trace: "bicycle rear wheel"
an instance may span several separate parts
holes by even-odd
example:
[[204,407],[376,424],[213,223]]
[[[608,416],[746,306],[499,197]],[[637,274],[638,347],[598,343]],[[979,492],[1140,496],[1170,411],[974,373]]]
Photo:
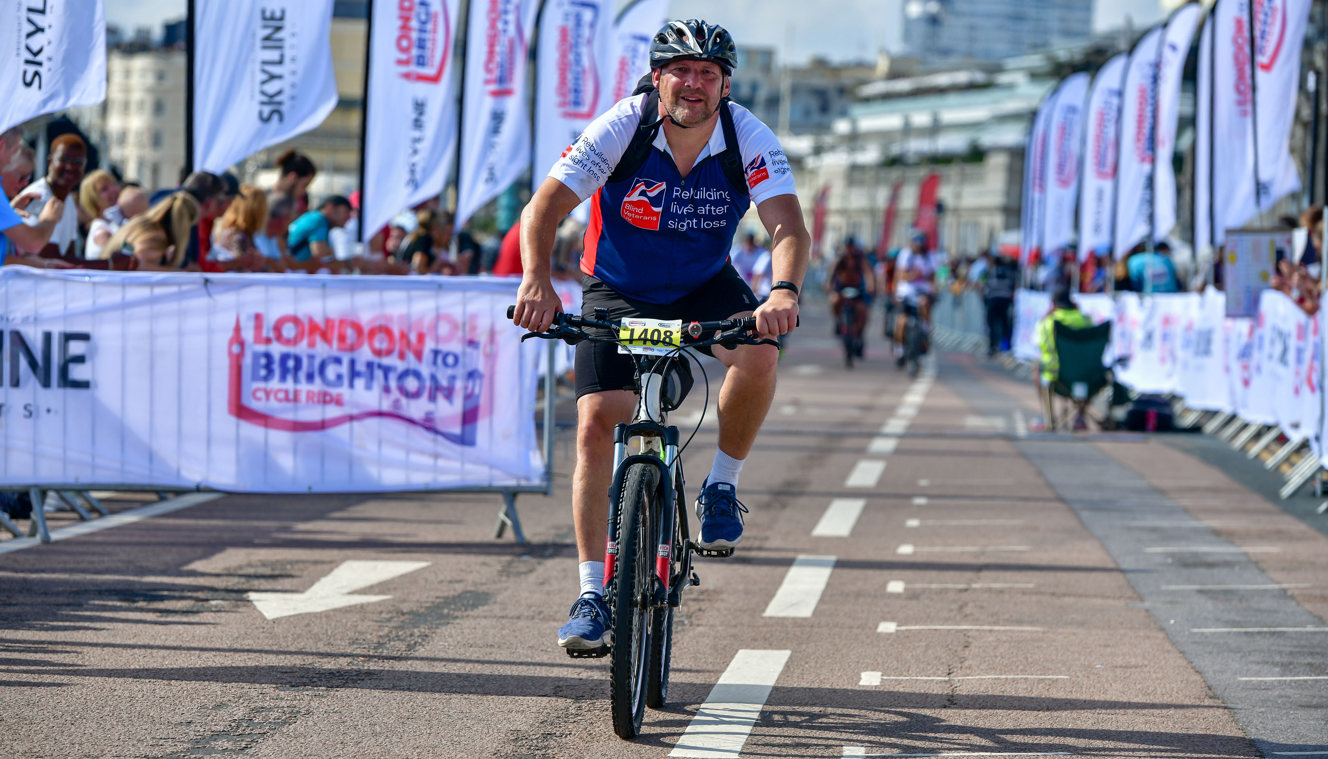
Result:
[[615,733],[624,740],[638,737],[646,702],[648,665],[650,660],[652,616],[650,602],[652,584],[655,507],[659,490],[659,472],[652,464],[631,464],[626,473],[621,493],[618,551],[614,575],[613,644],[610,657],[611,709]]

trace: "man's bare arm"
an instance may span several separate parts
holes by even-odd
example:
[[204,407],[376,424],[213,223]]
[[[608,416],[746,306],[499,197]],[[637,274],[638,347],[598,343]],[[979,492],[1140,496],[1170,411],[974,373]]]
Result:
[[522,280],[518,290],[514,321],[519,326],[532,331],[543,331],[552,324],[555,314],[561,310],[561,302],[552,284],[551,273],[551,261],[558,224],[582,202],[571,189],[556,179],[546,178],[522,213],[520,224],[520,247],[523,269]]
[[[810,247],[810,236],[806,229],[800,204],[796,195],[786,194],[769,198],[758,205],[757,210],[771,240],[771,260],[772,282],[789,281],[801,288],[807,270]],[[764,335],[775,336],[790,333],[797,326],[798,310],[798,298],[788,289],[773,289],[766,302],[756,312],[758,330]]]

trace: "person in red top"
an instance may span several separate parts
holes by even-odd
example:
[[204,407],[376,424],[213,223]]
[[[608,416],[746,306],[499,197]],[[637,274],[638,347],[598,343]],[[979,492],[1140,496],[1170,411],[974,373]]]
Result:
[[518,220],[507,232],[502,239],[498,255],[491,273],[496,276],[522,275],[523,271],[520,248],[520,224]]

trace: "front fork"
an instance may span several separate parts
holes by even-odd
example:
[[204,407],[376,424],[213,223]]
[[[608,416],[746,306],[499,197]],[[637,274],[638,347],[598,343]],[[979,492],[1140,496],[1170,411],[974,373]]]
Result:
[[655,545],[655,573],[657,582],[651,594],[652,604],[658,606],[668,603],[678,605],[670,584],[674,547],[674,527],[676,520],[686,517],[677,513],[677,493],[681,492],[681,473],[678,466],[678,434],[676,429],[647,422],[630,425],[618,424],[614,432],[614,476],[611,484],[606,538],[604,583],[606,590],[615,574],[621,523],[621,498],[623,482],[628,465],[637,461],[643,461],[659,468],[660,479],[657,530]]

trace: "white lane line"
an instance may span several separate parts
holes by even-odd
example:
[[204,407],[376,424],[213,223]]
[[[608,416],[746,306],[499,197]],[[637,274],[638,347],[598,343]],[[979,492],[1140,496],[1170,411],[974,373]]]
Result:
[[895,622],[884,621],[878,624],[877,633],[890,634],[902,631],[1010,631],[1031,632],[1044,631],[1043,627],[1029,626],[991,626],[969,625],[901,625]]
[[1059,675],[988,675],[966,676],[886,676],[879,672],[863,672],[859,685],[878,685],[885,680],[920,681],[950,681],[973,680],[1057,680],[1070,679],[1069,676]]
[[1159,547],[1145,547],[1145,553],[1276,553],[1281,551],[1280,547],[1262,546],[1247,547],[1231,546],[1159,546]]
[[1266,681],[1321,681],[1328,680],[1328,676],[1282,676],[1278,677],[1242,677],[1236,678],[1240,681],[1249,681],[1253,682]]
[[908,421],[901,419],[895,419],[891,418],[881,429],[881,434],[889,436],[895,436],[902,435],[907,429],[909,425]]
[[[52,542],[64,540],[134,523],[152,517],[174,512],[220,498],[225,494],[209,492],[194,492],[142,507],[56,529],[50,532]],[[0,543],[0,554],[26,549],[41,544],[37,537],[31,538],[18,538]]]
[[899,443],[899,438],[895,436],[879,436],[872,439],[867,450],[867,454],[882,455],[890,455],[894,453]]
[[855,746],[844,746],[842,756],[846,759],[865,759],[869,757],[987,757],[1009,757],[1030,756],[1034,757],[1047,756],[1072,756],[1070,752],[949,752],[927,753],[867,753],[865,747]]
[[911,420],[917,416],[919,412],[919,406],[912,404],[902,404],[895,410],[895,418],[906,419]]
[[790,373],[796,376],[813,376],[821,374],[824,370],[820,365],[810,364],[796,366],[791,368]]
[[931,526],[979,526],[1012,525],[1024,524],[1026,520],[1016,519],[971,519],[937,520],[909,519],[906,526],[910,527]]
[[921,487],[928,487],[932,484],[930,479],[919,479],[917,484]]
[[827,584],[836,560],[834,556],[799,555],[789,569],[780,587],[762,616],[781,618],[807,618],[811,617]]
[[906,520],[905,525],[906,528],[917,528],[921,526],[922,520],[915,518],[911,518]]
[[1036,587],[1034,583],[987,583],[957,584],[935,583],[930,584],[914,583],[908,587],[927,589],[958,590],[969,590],[1030,589]]
[[886,462],[882,460],[863,459],[857,462],[845,483],[845,487],[858,488],[875,488],[879,481],[886,467]]
[[972,553],[995,552],[1021,552],[1030,550],[1029,546],[916,546],[912,544],[902,544],[897,550],[897,554],[904,555],[911,555],[917,553]]
[[669,756],[693,759],[731,759],[738,756],[774,685],[791,654],[789,650],[743,650],[738,652],[692,720]]
[[832,500],[827,509],[811,533],[814,537],[848,537],[851,533],[866,504],[865,499],[857,499],[837,498]]
[[[1197,528],[1224,527],[1258,527],[1263,525],[1247,520],[1222,520],[1218,519],[1202,521],[1192,520],[1145,520],[1126,522],[1127,526],[1134,527],[1155,527],[1159,528],[1172,527]],[[1193,502],[1188,505],[1206,505],[1206,502]],[[1182,505],[1186,505],[1183,500],[1178,501]]]
[[1272,752],[1272,756],[1328,756],[1328,751],[1306,751],[1304,752]]
[[1259,627],[1237,628],[1192,628],[1189,632],[1196,633],[1277,633],[1310,632],[1321,633],[1328,632],[1328,627],[1310,627]]
[[1014,429],[1016,438],[1026,438],[1028,434],[1028,429],[1026,420],[1021,410],[1016,409],[1013,413]]
[[928,504],[928,498],[924,496],[917,496],[912,498],[912,505],[917,506],[924,506]]
[[1159,587],[1164,590],[1210,590],[1235,591],[1281,590],[1311,588],[1315,586],[1307,583],[1299,584],[1264,584],[1242,585],[1163,585]]
[[893,580],[887,583],[886,592],[892,594],[901,594],[905,592],[905,581]]

